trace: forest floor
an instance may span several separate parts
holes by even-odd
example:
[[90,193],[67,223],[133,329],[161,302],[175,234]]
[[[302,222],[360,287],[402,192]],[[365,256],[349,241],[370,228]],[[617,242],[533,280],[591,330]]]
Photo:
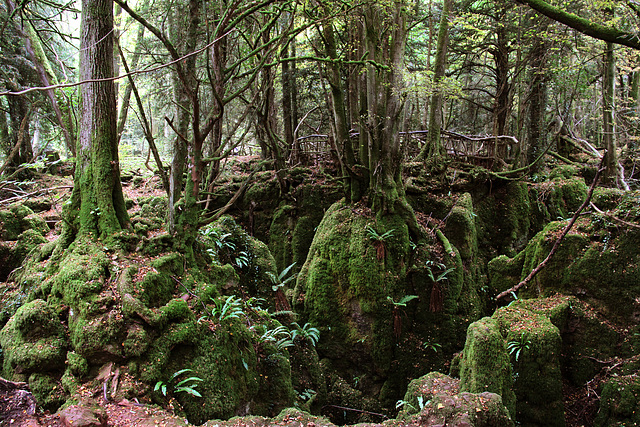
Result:
[[[165,410],[157,405],[146,405],[126,400],[112,401],[104,399],[102,387],[94,389],[82,388],[81,395],[89,400],[94,407],[87,411],[91,404],[52,413],[38,408],[34,399],[25,383],[13,383],[0,378],[0,427],[9,426],[42,427],[76,426],[141,427],[163,426],[168,427],[189,425],[183,417],[176,416],[170,406]],[[6,188],[0,188],[0,207],[5,207],[12,203],[38,198],[43,198],[51,203],[51,208],[37,213],[49,223],[51,231],[45,236],[47,240],[52,241],[58,238],[61,230],[60,223],[63,204],[70,196],[73,186],[73,178],[47,174],[35,174],[27,185],[17,183]],[[140,209],[137,203],[141,198],[164,195],[158,175],[152,175],[143,168],[123,173],[123,190],[126,198],[136,202],[129,212],[130,215]],[[315,423],[272,423],[266,419],[254,419],[250,425],[283,425],[312,427]],[[241,158],[231,169],[234,175],[246,175],[244,165],[255,158]],[[249,425],[239,419],[234,422],[224,422],[225,427]],[[155,229],[154,234],[164,232]]]

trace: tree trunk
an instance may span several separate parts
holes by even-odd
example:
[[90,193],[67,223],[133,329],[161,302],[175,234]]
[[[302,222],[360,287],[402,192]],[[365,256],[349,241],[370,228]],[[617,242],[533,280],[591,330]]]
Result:
[[[118,142],[119,144],[126,123],[130,101],[133,89],[133,85],[130,83],[126,83],[119,111],[117,127]],[[143,39],[145,27],[140,24],[138,31],[133,57],[130,64],[130,68],[134,71],[137,67],[140,56],[140,50]]]
[[446,155],[446,151],[441,141],[440,134],[443,121],[442,112],[442,107],[443,101],[442,92],[438,86],[445,76],[447,50],[449,37],[448,31],[449,23],[449,16],[451,8],[451,0],[444,0],[437,41],[437,46],[434,67],[434,85],[436,90],[431,97],[429,108],[429,127],[428,131],[427,142],[418,156],[418,160],[434,159],[437,163],[437,159]]
[[530,77],[529,108],[529,124],[527,158],[527,164],[531,165],[530,172],[534,174],[541,169],[543,164],[542,160],[534,163],[540,156],[545,148],[546,136],[544,130],[544,121],[546,105],[547,92],[545,71],[546,65],[546,42],[541,38],[535,38],[531,56],[532,59]]
[[[81,89],[81,115],[77,148],[76,171],[71,207],[71,222],[79,235],[92,235],[108,243],[115,233],[128,226],[129,221],[121,185],[117,145],[116,118],[116,105],[114,85],[112,81],[104,81],[82,84]],[[113,0],[82,0],[82,7],[80,62],[80,80],[107,79],[113,77]]]
[[29,163],[32,159],[32,153],[30,131],[30,124],[31,108],[27,98],[21,97],[9,97],[8,99],[11,128],[11,140],[10,149],[14,147],[20,142],[19,147],[17,148],[14,156],[9,164],[10,167],[16,167],[24,163]]
[[615,114],[615,105],[616,61],[613,43],[607,41],[605,50],[604,63],[603,88],[603,140],[606,151],[604,164],[605,168],[603,179],[605,183],[613,184],[619,188],[628,189],[628,186],[625,181],[622,169],[619,163],[617,148]]
[[[23,25],[14,25],[16,30],[24,40],[26,49],[37,71],[39,78],[44,86],[58,85],[58,81],[50,62],[46,55],[40,39],[31,21],[25,20]],[[64,94],[59,90],[50,89],[46,91],[47,96],[49,99],[57,121],[62,131],[65,143],[68,150],[75,155],[75,137],[75,127],[71,119],[70,109],[71,109],[70,103],[64,98]],[[8,11],[11,13],[16,9],[15,3],[11,0],[7,0]]]

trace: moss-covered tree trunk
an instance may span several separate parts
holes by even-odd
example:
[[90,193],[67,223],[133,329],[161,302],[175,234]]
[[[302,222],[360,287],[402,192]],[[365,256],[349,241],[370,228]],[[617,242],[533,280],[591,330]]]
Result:
[[431,98],[429,108],[429,124],[427,142],[418,156],[418,160],[437,159],[446,155],[446,151],[441,141],[440,135],[443,121],[442,116],[442,108],[443,100],[442,91],[437,88],[437,85],[445,78],[446,58],[449,36],[448,26],[451,7],[451,0],[444,0],[439,27],[434,68],[434,83],[436,89]]
[[528,141],[526,163],[531,166],[531,173],[535,173],[542,168],[542,163],[540,157],[545,148],[546,136],[544,132],[544,120],[545,114],[547,93],[545,72],[546,66],[546,41],[539,37],[535,37],[531,54],[532,60],[530,76],[529,109],[529,124]]
[[128,217],[121,185],[117,143],[115,90],[113,81],[95,81],[112,78],[113,74],[113,0],[83,0],[82,5],[80,64],[80,80],[92,80],[93,82],[81,85],[81,115],[77,148],[76,172],[70,211],[74,231],[81,234],[91,234],[104,240],[109,240],[112,235],[128,226]]

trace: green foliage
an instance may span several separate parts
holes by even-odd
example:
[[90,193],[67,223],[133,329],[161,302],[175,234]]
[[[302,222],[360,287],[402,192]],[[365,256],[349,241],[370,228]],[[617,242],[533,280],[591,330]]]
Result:
[[423,396],[417,396],[417,400],[418,408],[417,408],[408,401],[406,400],[398,400],[396,403],[396,410],[400,410],[402,408],[407,408],[411,410],[413,412],[421,412],[424,408],[426,405],[430,403],[430,400],[426,401],[425,401]]
[[436,353],[440,350],[442,349],[442,345],[439,343],[435,343],[428,341],[422,344],[425,349],[429,349]]
[[273,329],[266,330],[260,337],[260,342],[269,342],[273,343],[277,350],[281,352],[286,348],[294,346],[293,338],[291,333],[285,326],[281,325]]
[[273,284],[272,289],[275,292],[280,288],[284,286],[293,280],[298,276],[296,275],[291,275],[288,277],[286,277],[292,268],[295,266],[296,262],[295,262],[286,267],[277,277],[273,272],[269,271],[265,272]]
[[384,242],[386,241],[393,236],[394,229],[389,230],[381,234],[378,233],[373,227],[369,226],[367,226],[366,230],[368,238],[377,242]]
[[526,338],[525,332],[522,333],[519,339],[510,341],[507,346],[507,348],[510,354],[513,355],[515,354],[515,360],[518,361],[521,353],[524,349],[529,349],[531,344],[531,340]]
[[442,272],[436,277],[433,272],[432,267],[436,267],[440,269],[445,269],[445,265],[441,263],[436,263],[431,260],[426,261],[427,274],[431,280],[435,283],[437,283],[444,280],[448,280],[447,275],[451,272],[455,270],[455,267],[448,268]]
[[407,303],[414,299],[416,299],[419,297],[416,295],[404,295],[400,300],[396,302],[392,297],[388,296],[387,295],[387,300],[395,307],[393,308],[402,307],[406,307]]
[[250,256],[248,252],[244,251],[240,251],[234,258],[234,265],[241,269],[247,267],[250,263]]
[[317,328],[313,327],[308,323],[301,327],[297,322],[290,324],[295,327],[291,335],[294,342],[297,337],[306,341],[310,341],[315,348],[320,336],[320,332]]
[[154,388],[154,392],[160,391],[165,396],[167,396],[168,388],[170,386],[172,387],[173,393],[177,393],[184,392],[200,398],[203,396],[195,389],[199,382],[203,381],[202,379],[196,376],[191,376],[176,383],[174,383],[180,375],[193,371],[190,369],[182,369],[175,372],[166,382],[162,381],[157,382]]
[[214,300],[215,306],[211,312],[211,316],[216,319],[221,323],[227,320],[234,318],[238,318],[242,315],[244,315],[243,304],[241,299],[232,295],[224,299],[219,298]]

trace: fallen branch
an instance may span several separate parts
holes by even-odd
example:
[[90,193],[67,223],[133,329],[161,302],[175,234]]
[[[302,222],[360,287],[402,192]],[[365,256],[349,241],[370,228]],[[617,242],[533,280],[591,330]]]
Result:
[[[217,220],[229,210],[242,195],[247,188],[247,186],[252,183],[252,179],[256,172],[255,169],[245,180],[241,186],[234,195],[229,201],[226,205],[219,209],[210,217],[200,220],[199,227],[207,225]],[[207,197],[207,200],[200,201],[199,203],[209,202],[209,197]]]
[[545,267],[556,252],[564,238],[572,228],[575,222],[584,208],[589,204],[598,181],[600,174],[604,169],[603,164],[605,156],[603,156],[601,160],[592,183],[588,191],[586,198],[582,204],[573,215],[569,222],[555,242],[550,252],[545,259],[541,262],[528,274],[526,278],[513,287],[499,294],[495,299],[498,300],[516,291],[525,286]]
[[640,228],[640,226],[636,224],[631,223],[621,219],[611,214],[604,212],[597,207],[593,202],[590,202],[590,206],[599,214],[603,215],[616,221],[627,226],[634,228]]
[[41,194],[45,194],[49,192],[54,190],[65,189],[71,189],[74,187],[71,185],[67,185],[65,186],[59,186],[47,188],[40,189],[35,191],[18,196],[16,196],[2,200],[0,200],[0,204],[4,205],[12,203],[15,201],[31,197],[37,195]]

